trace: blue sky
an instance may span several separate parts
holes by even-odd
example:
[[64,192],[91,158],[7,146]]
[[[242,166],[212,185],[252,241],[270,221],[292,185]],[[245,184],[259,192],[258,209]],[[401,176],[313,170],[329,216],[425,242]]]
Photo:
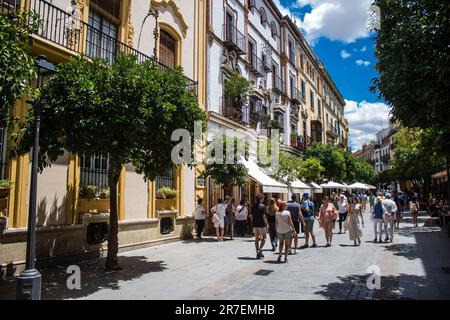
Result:
[[374,67],[376,60],[374,54],[374,44],[371,38],[367,24],[369,16],[368,9],[373,0],[273,0],[284,14],[288,14],[295,20],[313,49],[328,71],[347,102],[346,115],[350,124],[350,145],[353,150],[374,139],[377,132],[388,125],[389,111],[386,105],[373,94],[369,92],[370,81],[378,75]]

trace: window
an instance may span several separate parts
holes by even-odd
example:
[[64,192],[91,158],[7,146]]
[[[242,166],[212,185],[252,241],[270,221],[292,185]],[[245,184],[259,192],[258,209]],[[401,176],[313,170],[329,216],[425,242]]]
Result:
[[289,39],[288,43],[289,57],[290,61],[295,64],[295,55],[294,46],[292,40]]
[[251,9],[256,7],[255,0],[248,0],[247,3],[248,8],[251,10]]
[[295,96],[295,81],[293,76],[290,76],[290,92],[291,98],[294,98]]
[[167,187],[174,189],[174,184],[173,171],[172,169],[168,169],[163,175],[159,176],[157,176],[155,181],[156,185],[156,190],[159,190],[160,188]]
[[301,81],[302,97],[304,99],[306,99],[306,84],[304,80]]
[[80,185],[94,185],[98,187],[99,191],[107,186],[108,186],[108,178],[109,160],[109,156],[97,155],[93,155],[92,157],[88,157],[84,156],[81,157],[80,174]]
[[321,110],[321,102],[319,98],[317,100],[318,113],[320,116],[322,111]]
[[304,67],[304,61],[303,54],[300,54],[300,67],[303,71]]
[[310,92],[310,99],[311,105],[311,109],[313,112],[315,108],[314,101],[314,93],[311,89]]
[[161,30],[160,34],[159,57],[159,61],[164,65],[170,68],[175,68],[177,64],[176,60],[177,46],[177,42],[170,34],[163,30]]
[[265,27],[265,26],[267,23],[267,15],[264,9],[262,8],[261,7],[259,11],[260,13],[260,20],[261,24]]
[[116,54],[117,46],[117,32],[118,26],[103,16],[93,11],[89,11],[88,26],[86,43],[87,49],[87,56],[94,58],[98,57],[103,58],[112,63]]
[[273,39],[276,39],[277,34],[278,35],[276,26],[274,22],[272,20],[271,25],[271,35]]

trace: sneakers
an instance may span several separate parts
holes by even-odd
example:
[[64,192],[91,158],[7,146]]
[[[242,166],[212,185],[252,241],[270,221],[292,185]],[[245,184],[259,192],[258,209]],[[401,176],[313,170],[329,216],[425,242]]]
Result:
[[256,258],[259,259],[264,258],[264,256],[261,250],[260,249],[257,253]]
[[378,239],[376,238],[372,241],[375,243],[379,242],[378,241]]
[[[389,237],[386,237],[385,240],[385,242],[389,242],[390,238],[389,240]],[[381,242],[381,241],[380,240],[380,242]]]

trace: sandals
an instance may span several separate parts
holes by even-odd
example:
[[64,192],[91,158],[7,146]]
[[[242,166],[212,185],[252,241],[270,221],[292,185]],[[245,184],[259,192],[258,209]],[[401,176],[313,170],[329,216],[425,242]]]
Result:
[[281,263],[281,257],[283,256],[279,255],[277,261],[279,263]]

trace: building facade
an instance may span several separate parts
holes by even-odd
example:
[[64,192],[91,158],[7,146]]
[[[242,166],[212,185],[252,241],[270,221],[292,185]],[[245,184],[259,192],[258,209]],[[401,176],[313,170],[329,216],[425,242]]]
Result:
[[[307,43],[298,27],[288,16],[283,16],[272,0],[209,0],[208,4],[207,27],[208,32],[207,59],[207,80],[208,94],[206,103],[208,114],[208,129],[211,134],[215,132],[235,132],[246,137],[253,142],[250,147],[250,157],[254,164],[258,164],[257,151],[258,141],[271,137],[269,129],[279,129],[281,151],[298,157],[313,142],[330,143],[348,151],[348,122],[344,116],[345,101],[321,62]],[[224,191],[212,181],[208,180],[208,207],[212,206],[218,198],[228,195],[251,201],[256,193],[264,191],[264,184],[252,177],[244,187]],[[237,106],[227,95],[224,84],[236,73],[250,81],[251,89],[248,103]]]
[[[89,58],[102,57],[111,63],[119,52],[136,54],[139,61],[154,59],[160,63],[161,70],[181,66],[189,79],[189,88],[197,94],[200,106],[205,107],[205,57],[203,48],[206,43],[206,0],[183,1],[179,0],[52,0],[0,0],[1,14],[9,14],[19,8],[35,11],[43,21],[42,25],[33,35],[32,54],[45,56],[56,65],[82,53]],[[107,185],[108,155],[99,154],[89,158],[66,153],[38,176],[37,257],[41,259],[55,259],[60,257],[84,254],[100,254],[106,248],[105,238],[109,216],[109,199],[104,199],[102,190]],[[121,250],[136,244],[142,245],[162,240],[178,239],[194,223],[190,216],[194,208],[196,194],[203,197],[206,190],[201,183],[197,184],[195,171],[184,166],[167,172],[152,182],[145,182],[142,176],[138,175],[131,164],[123,167],[118,188],[119,244]],[[28,210],[30,166],[30,154],[16,159],[9,159],[8,148],[11,142],[8,137],[9,128],[2,128],[2,178],[13,182],[9,197],[1,201],[2,215],[6,217],[8,229],[0,234],[0,267],[4,270],[18,272],[25,259],[26,233]],[[15,104],[13,112],[16,116],[23,117],[29,107],[24,96]],[[158,198],[158,191],[162,186],[176,190],[176,197],[170,200]],[[94,186],[98,190],[94,196],[86,196],[86,186]],[[150,9],[158,11],[158,24],[153,16],[147,15]],[[155,30],[158,36],[155,42]]]
[[353,153],[354,156],[361,159],[365,161],[373,167],[375,168],[375,142],[371,142],[371,143],[362,145],[362,148]]

